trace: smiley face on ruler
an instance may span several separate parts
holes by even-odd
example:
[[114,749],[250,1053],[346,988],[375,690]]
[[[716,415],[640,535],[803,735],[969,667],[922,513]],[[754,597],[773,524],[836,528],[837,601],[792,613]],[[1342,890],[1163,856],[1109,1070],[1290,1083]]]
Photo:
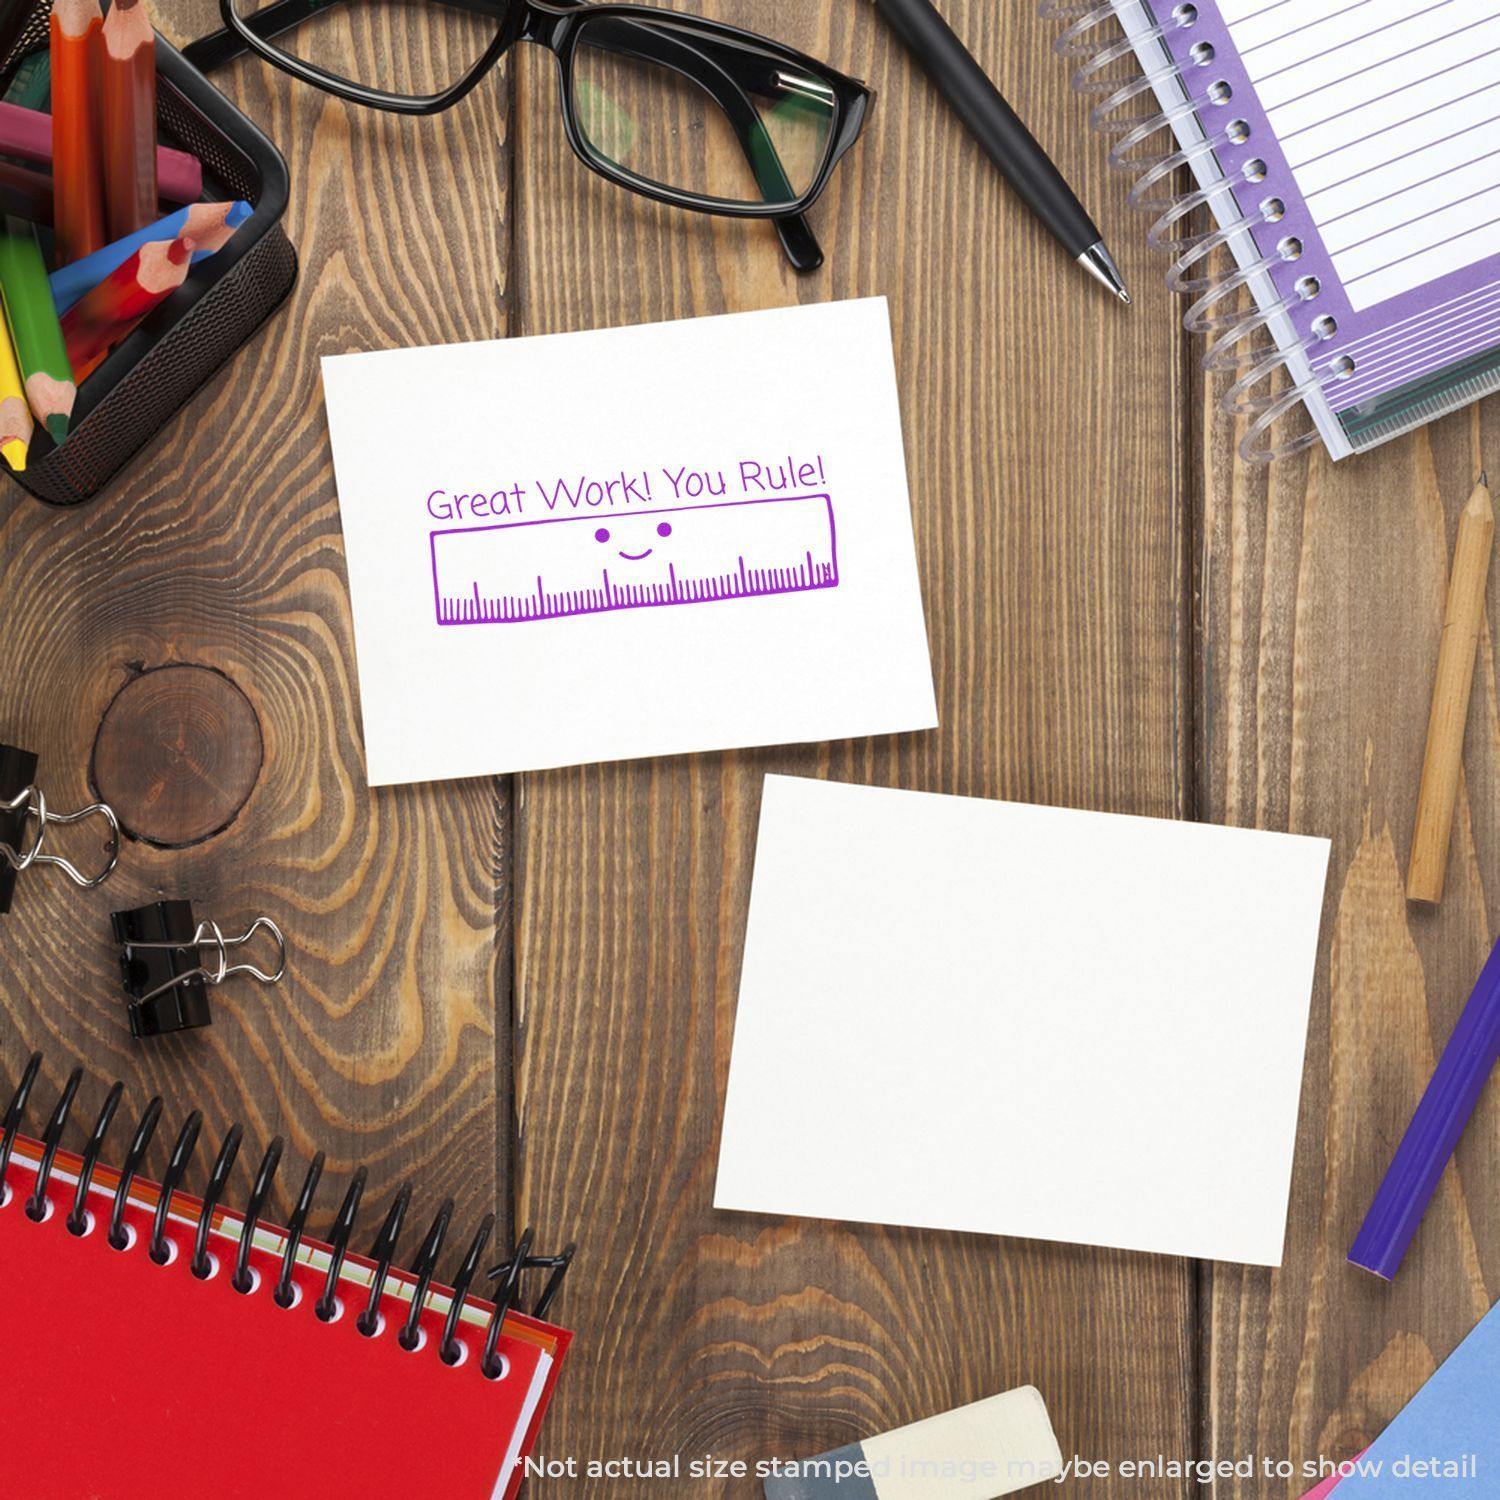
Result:
[[431,532],[432,569],[437,620],[440,625],[509,624],[623,610],[739,600],[837,587],[839,580],[833,507],[827,494],[723,502],[657,511],[578,515]]
[[[618,557],[630,562],[643,562],[655,553],[655,547],[649,547],[640,552],[618,551]],[[595,541],[601,544],[610,545],[615,541],[614,535],[608,527],[602,526],[595,531]],[[670,537],[673,529],[670,522],[664,520],[657,523],[655,529],[657,537],[664,540]]]

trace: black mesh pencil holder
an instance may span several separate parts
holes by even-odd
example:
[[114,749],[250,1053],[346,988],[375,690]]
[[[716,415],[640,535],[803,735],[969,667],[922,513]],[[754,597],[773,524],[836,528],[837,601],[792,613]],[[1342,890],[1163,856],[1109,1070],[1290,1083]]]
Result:
[[[286,162],[268,139],[164,39],[157,37],[159,135],[162,142],[193,154],[202,161],[205,201],[246,200],[254,210],[216,254],[194,266],[186,281],[135,329],[79,387],[70,433],[59,448],[38,424],[24,472],[10,476],[39,500],[63,507],[93,498],[132,459],[262,325],[288,294],[296,278],[297,257],[280,224],[290,192]],[[32,15],[8,62],[46,45],[51,0],[34,0]]]

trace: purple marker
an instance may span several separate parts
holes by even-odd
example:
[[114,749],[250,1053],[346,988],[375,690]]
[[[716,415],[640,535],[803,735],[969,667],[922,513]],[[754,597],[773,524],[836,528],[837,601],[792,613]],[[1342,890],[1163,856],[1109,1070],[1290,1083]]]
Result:
[[1498,941],[1483,969],[1349,1253],[1348,1261],[1388,1280],[1394,1276],[1500,1055],[1500,945]]

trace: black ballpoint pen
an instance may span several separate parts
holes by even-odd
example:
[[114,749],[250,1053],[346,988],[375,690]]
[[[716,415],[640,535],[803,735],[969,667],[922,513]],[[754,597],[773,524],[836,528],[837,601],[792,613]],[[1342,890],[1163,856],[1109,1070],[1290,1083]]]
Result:
[[929,0],[874,0],[874,5],[1020,197],[1078,263],[1123,302],[1131,301],[1118,269],[1088,213],[1045,152]]

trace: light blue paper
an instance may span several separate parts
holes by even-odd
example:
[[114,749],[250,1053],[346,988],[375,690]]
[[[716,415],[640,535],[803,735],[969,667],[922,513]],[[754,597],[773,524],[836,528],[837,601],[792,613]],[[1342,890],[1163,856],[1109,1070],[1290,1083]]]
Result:
[[[1500,1497],[1500,1345],[1500,1304],[1496,1304],[1425,1386],[1415,1396],[1333,1492],[1329,1500],[1369,1500],[1433,1494],[1456,1497]],[[1416,1465],[1435,1463],[1440,1467],[1421,1471]],[[1444,1473],[1446,1463],[1463,1467]]]

